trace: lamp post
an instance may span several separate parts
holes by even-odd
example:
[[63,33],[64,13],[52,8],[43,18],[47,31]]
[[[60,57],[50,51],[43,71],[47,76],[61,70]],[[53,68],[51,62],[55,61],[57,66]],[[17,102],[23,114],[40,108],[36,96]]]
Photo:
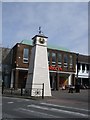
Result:
[[75,88],[77,93],[80,92],[80,87],[78,83],[78,58],[79,54],[77,52],[76,56],[77,55],[76,61],[77,65],[77,72],[76,83]]
[[77,56],[76,60],[77,68],[77,74],[76,81],[76,85],[78,85],[78,59],[79,53],[77,53],[76,56]]

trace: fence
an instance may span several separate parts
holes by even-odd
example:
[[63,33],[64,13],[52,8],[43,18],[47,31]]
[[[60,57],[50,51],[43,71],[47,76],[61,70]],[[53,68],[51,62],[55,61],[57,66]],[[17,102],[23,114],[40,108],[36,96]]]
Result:
[[44,98],[44,83],[42,84],[33,84],[32,87],[28,87],[28,89],[25,89],[22,85],[22,84],[18,85],[22,87],[17,88],[6,88],[2,82],[2,94],[11,95],[24,96],[28,96],[33,97],[31,96],[36,97],[40,97],[41,96],[43,100]]

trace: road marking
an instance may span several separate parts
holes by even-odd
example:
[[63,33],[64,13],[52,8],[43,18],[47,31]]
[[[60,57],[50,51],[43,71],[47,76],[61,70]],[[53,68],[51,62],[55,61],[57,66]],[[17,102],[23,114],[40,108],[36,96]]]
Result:
[[64,108],[75,109],[76,110],[87,111],[87,112],[90,111],[90,110],[78,108],[65,106],[58,105],[54,104],[46,103],[40,103],[40,104],[48,106],[52,106],[60,108]]
[[56,118],[60,118],[60,116],[56,116],[49,114],[41,112],[39,112],[35,111],[22,108],[19,108],[19,110],[21,110],[34,113],[35,115],[35,113],[38,114],[44,115],[47,116]]
[[8,104],[11,104],[15,102],[13,102],[8,102]]
[[24,101],[31,101],[28,99],[24,99]]
[[40,109],[45,110],[47,110],[57,112],[70,114],[75,115],[86,117],[88,117],[88,115],[86,114],[81,113],[77,112],[75,112],[64,110],[53,108],[49,108],[41,106],[30,104],[32,105],[28,105],[27,107],[31,107]]
[[27,105],[27,107],[32,107],[41,109],[45,110],[49,110],[49,108],[45,107],[43,107],[31,104],[32,105]]
[[5,97],[1,97],[7,99],[9,98],[10,99],[21,99],[19,98],[7,97],[3,96]]
[[19,98],[7,97],[1,97],[7,99],[17,100],[18,102],[18,100],[25,101],[34,101],[30,99]]

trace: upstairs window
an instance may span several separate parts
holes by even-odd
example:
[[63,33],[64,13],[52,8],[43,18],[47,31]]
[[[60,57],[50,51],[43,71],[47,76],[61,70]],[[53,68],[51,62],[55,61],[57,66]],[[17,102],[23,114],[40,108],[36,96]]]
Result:
[[89,71],[89,64],[87,64],[87,71]]
[[80,70],[80,68],[81,64],[79,62],[78,64],[78,70]]
[[48,64],[50,64],[50,52],[48,50]]
[[87,71],[88,74],[89,70],[90,65],[88,64],[86,65],[87,69],[86,67]]
[[61,68],[62,60],[62,54],[58,53],[58,64]]
[[82,64],[82,72],[86,71],[85,70],[85,64]]
[[73,57],[74,56],[70,55],[70,68],[74,67],[73,66]]
[[64,67],[68,67],[68,55],[66,53],[64,56]]
[[28,60],[29,54],[29,49],[28,48],[24,48],[23,55],[23,63],[28,63],[28,62],[29,58]]
[[55,67],[56,63],[56,53],[53,52],[52,55],[52,65],[54,65]]

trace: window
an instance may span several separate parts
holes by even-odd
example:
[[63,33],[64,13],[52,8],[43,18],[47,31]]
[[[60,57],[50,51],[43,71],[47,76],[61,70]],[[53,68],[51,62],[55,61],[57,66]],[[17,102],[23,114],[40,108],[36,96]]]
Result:
[[89,64],[85,65],[87,66],[87,74],[89,71]]
[[28,63],[29,50],[30,49],[24,48],[23,57],[23,61],[24,63]]
[[74,56],[70,55],[70,68],[74,67],[73,66],[73,57]]
[[58,64],[61,68],[62,60],[62,54],[58,53]]
[[2,65],[0,61],[0,71],[2,71]]
[[87,66],[87,70],[89,71],[89,63]]
[[52,65],[55,65],[56,63],[56,53],[52,53]]
[[50,52],[48,52],[48,64],[50,64]]
[[68,55],[66,53],[64,56],[64,67],[68,67]]
[[86,71],[85,70],[85,64],[82,64],[82,72]]
[[78,70],[80,70],[80,63],[78,63]]

